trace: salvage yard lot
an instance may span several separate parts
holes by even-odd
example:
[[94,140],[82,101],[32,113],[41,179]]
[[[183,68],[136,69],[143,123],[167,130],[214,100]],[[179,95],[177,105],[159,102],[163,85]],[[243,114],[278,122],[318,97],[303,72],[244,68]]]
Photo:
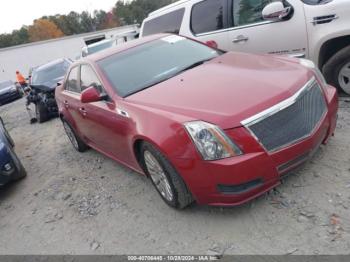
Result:
[[335,138],[331,139],[328,146],[321,149],[308,164],[288,178],[275,192],[271,192],[241,207],[229,208],[218,208],[194,205],[183,211],[177,211],[170,208],[163,202],[147,179],[124,167],[93,150],[80,154],[74,150],[64,132],[61,122],[57,119],[41,125],[30,125],[28,117],[25,111],[23,99],[0,108],[0,113],[16,143],[16,150],[29,175],[25,179],[0,190],[0,254],[223,254],[348,254],[350,249],[350,102],[343,98],[340,103],[339,120]]

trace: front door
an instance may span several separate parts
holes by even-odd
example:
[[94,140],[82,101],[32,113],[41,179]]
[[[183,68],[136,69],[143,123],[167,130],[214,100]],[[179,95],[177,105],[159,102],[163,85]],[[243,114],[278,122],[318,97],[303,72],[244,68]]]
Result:
[[229,18],[232,26],[228,32],[228,38],[229,50],[256,53],[264,53],[282,55],[292,55],[300,57],[304,57],[308,55],[307,35],[304,12],[302,1],[292,1],[285,3],[285,7],[289,6],[293,8],[290,16],[283,20],[277,21],[266,21],[262,19],[262,11],[265,6],[275,0],[232,0],[229,10]]
[[83,119],[79,125],[80,130],[88,141],[98,149],[111,156],[116,158],[121,161],[126,163],[130,163],[130,155],[126,154],[129,153],[127,139],[129,123],[128,119],[118,114],[117,113],[117,108],[114,102],[110,99],[95,72],[90,65],[82,65],[81,68],[80,79],[82,91],[92,86],[96,88],[104,99],[98,102],[83,104],[80,105],[80,109]]

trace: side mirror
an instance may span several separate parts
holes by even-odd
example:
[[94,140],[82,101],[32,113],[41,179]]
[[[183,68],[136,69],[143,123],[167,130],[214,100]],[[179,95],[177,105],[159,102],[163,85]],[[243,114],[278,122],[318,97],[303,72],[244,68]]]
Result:
[[95,87],[89,87],[82,92],[81,97],[81,102],[84,103],[91,103],[101,101],[102,99],[99,93],[96,89]]
[[264,20],[270,20],[277,21],[281,20],[286,17],[291,13],[291,7],[284,7],[283,3],[279,1],[275,2],[273,2],[265,6],[265,7],[262,11],[262,16]]

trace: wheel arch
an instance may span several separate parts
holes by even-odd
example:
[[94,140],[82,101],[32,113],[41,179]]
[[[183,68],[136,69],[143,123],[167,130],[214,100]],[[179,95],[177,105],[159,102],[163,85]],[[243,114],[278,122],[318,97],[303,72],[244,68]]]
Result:
[[144,172],[147,175],[142,164],[141,157],[141,147],[142,143],[146,142],[151,144],[159,150],[162,154],[166,156],[167,154],[162,150],[160,145],[154,141],[144,136],[138,136],[133,139],[132,148],[133,146],[133,151],[135,158],[138,163],[140,167]]
[[337,37],[332,39],[330,39],[323,43],[320,49],[319,56],[318,65],[321,70],[323,67],[329,60],[332,56],[342,49],[350,45],[350,35],[346,35],[346,36]]

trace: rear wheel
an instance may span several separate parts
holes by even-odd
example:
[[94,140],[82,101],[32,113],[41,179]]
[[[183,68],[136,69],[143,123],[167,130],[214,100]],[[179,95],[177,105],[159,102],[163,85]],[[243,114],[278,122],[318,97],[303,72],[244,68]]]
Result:
[[174,208],[182,209],[188,206],[194,201],[191,194],[188,189],[182,178],[172,166],[162,153],[158,150],[152,145],[148,143],[144,142],[141,146],[141,163],[144,168],[146,173],[150,178],[153,184],[160,195],[165,202],[170,206]]
[[329,61],[325,64],[323,68],[323,72],[328,83],[336,87],[350,96],[350,46],[348,46],[339,51],[329,59]]
[[70,141],[75,149],[79,152],[84,152],[90,148],[77,136],[75,131],[74,130],[67,121],[63,120],[62,120],[65,131]]
[[43,104],[39,102],[35,105],[36,117],[39,123],[42,123],[48,121],[49,117],[49,114],[46,108]]

